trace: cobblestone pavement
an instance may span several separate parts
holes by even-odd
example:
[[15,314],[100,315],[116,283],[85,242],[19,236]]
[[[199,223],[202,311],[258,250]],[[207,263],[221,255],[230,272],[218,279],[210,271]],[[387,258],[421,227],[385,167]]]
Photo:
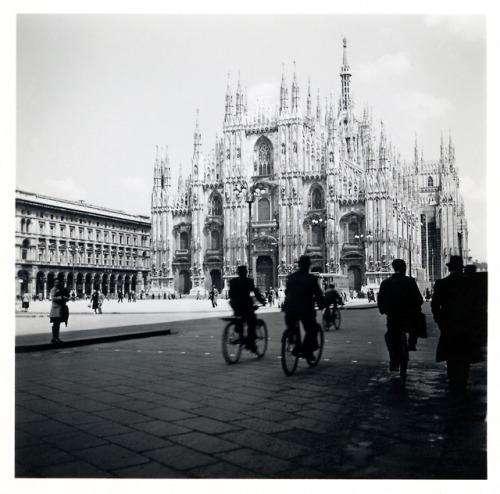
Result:
[[325,350],[320,364],[312,369],[301,359],[296,374],[287,378],[282,371],[279,357],[284,315],[275,312],[261,313],[269,328],[270,338],[267,355],[259,361],[244,351],[239,363],[228,366],[221,355],[222,322],[218,318],[171,322],[172,335],[16,354],[16,417],[15,456],[17,477],[79,478],[167,478],[354,479],[486,479],[486,363],[473,365],[468,396],[459,402],[448,395],[444,365],[434,362],[438,331],[429,320],[429,338],[420,342],[411,360],[406,392],[401,390],[397,373],[389,373],[386,351],[383,341],[384,319],[376,310],[343,311],[342,329],[326,333]]

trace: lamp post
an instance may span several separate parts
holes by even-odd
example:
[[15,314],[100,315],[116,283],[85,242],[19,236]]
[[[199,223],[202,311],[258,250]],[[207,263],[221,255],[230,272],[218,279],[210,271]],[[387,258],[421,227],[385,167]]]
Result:
[[[254,184],[246,190],[245,201],[249,204],[248,215],[248,250],[247,254],[248,260],[248,276],[252,277],[253,270],[252,261],[252,205],[255,201],[256,197],[262,194],[263,190],[260,188],[259,184]],[[244,194],[245,187],[240,188],[242,189],[237,189],[236,195]]]
[[365,278],[366,276],[365,272],[366,273],[368,265],[367,264],[367,252],[366,247],[367,241],[371,240],[373,238],[371,234],[367,232],[366,233],[366,234],[355,235],[356,240],[362,245],[363,249],[365,271],[363,274]]
[[326,273],[326,242],[325,237],[326,223],[326,219],[322,216],[317,215],[311,219],[311,223],[314,225],[318,225],[321,229],[322,237],[322,263],[323,264],[322,268],[324,273]]

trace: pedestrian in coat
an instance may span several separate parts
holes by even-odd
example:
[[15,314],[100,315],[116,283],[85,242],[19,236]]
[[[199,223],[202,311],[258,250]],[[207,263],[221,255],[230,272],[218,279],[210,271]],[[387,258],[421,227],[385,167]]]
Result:
[[63,321],[67,325],[69,315],[69,311],[67,305],[69,298],[64,292],[62,280],[56,279],[54,286],[50,291],[51,307],[49,315],[52,326],[52,343],[59,344],[64,343],[59,339],[60,325]]
[[418,335],[418,318],[421,313],[421,307],[423,302],[423,298],[414,278],[406,276],[406,264],[404,260],[400,259],[394,259],[392,263],[394,274],[390,277],[382,281],[378,295],[378,307],[381,314],[387,315],[387,331],[384,336],[390,359],[390,371],[399,371],[399,359],[401,336],[401,331],[409,333],[409,350],[415,352]]
[[22,297],[22,310],[23,312],[27,312],[29,308],[29,305],[31,297],[29,293],[27,292],[25,292]]
[[96,314],[98,313],[99,305],[99,292],[96,288],[92,293],[90,301],[90,306],[94,311],[95,315]]
[[463,275],[463,260],[461,256],[451,256],[450,260],[446,265],[449,270],[449,275],[445,278],[436,281],[431,302],[431,308],[434,318],[440,329],[440,336],[436,353],[436,362],[446,361],[450,392],[455,395],[462,395],[466,390],[468,382],[471,363],[481,361],[482,357],[479,346],[480,338],[478,334],[478,328],[477,321],[472,320],[474,300],[470,292],[471,284],[470,280]]
[[103,292],[101,291],[99,292],[98,293],[98,313],[101,314],[102,314],[102,309],[103,303],[105,298]]

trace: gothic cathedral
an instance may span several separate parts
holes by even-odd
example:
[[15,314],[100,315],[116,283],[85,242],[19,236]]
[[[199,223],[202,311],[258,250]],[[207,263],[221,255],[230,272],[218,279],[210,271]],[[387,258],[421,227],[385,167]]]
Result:
[[462,255],[468,260],[467,225],[452,141],[446,147],[441,138],[440,160],[425,162],[416,142],[414,156],[410,163],[403,161],[385,134],[383,123],[379,135],[375,135],[371,116],[366,108],[361,118],[356,117],[350,91],[351,76],[347,56],[347,42],[344,37],[341,73],[341,96],[336,108],[331,100],[322,108],[318,98],[314,109],[309,85],[305,110],[301,107],[298,82],[294,71],[290,93],[283,73],[279,103],[273,108],[262,104],[250,111],[239,80],[234,97],[228,83],[222,137],[216,136],[215,150],[203,155],[198,115],[195,132],[191,175],[185,179],[180,175],[177,188],[173,186],[167,147],[156,150],[151,211],[152,268],[150,291],[155,292],[203,293],[214,285],[221,292],[240,264],[246,264],[257,285],[264,290],[282,285],[287,275],[296,268],[296,262],[302,253],[312,257],[312,268],[325,283],[332,282],[345,289],[355,290],[376,286],[391,273],[391,261],[395,258],[405,258],[410,272],[423,286],[445,275],[444,266],[451,255]]

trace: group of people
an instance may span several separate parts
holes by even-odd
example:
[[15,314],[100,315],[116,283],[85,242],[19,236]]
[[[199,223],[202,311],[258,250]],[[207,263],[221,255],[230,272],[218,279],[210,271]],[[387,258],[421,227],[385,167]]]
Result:
[[[449,389],[452,394],[461,395],[466,391],[471,363],[475,363],[483,360],[481,349],[486,328],[486,294],[482,292],[470,267],[464,271],[462,256],[452,256],[446,265],[450,275],[435,282],[431,303],[431,311],[440,331],[440,335],[436,352],[436,362],[446,361]],[[399,347],[401,330],[409,333],[409,351],[415,351],[418,337],[422,335],[423,319],[421,309],[423,298],[414,279],[405,275],[407,266],[402,259],[395,259],[392,264],[395,273],[382,282],[378,295],[378,307],[380,312],[387,315],[387,330],[385,338],[390,357],[390,371],[399,370]]]
[[[452,256],[447,266],[450,272],[449,277],[436,281],[431,303],[432,314],[441,331],[436,354],[436,362],[446,361],[450,392],[461,395],[466,390],[469,374],[470,364],[483,360],[481,349],[486,323],[486,296],[480,292],[474,278],[465,274],[461,256]],[[402,331],[408,333],[409,351],[416,351],[417,337],[427,337],[425,316],[422,312],[423,297],[414,278],[406,276],[406,262],[396,258],[392,263],[394,274],[382,282],[378,294],[378,306],[380,313],[387,316],[387,330],[384,336],[389,355],[390,371],[399,371],[400,336]],[[314,353],[318,348],[315,306],[321,309],[342,304],[344,299],[336,292],[334,285],[330,285],[324,294],[319,285],[318,278],[309,272],[311,261],[308,256],[301,256],[298,262],[298,270],[288,276],[282,309],[285,313],[286,327],[293,327],[299,320],[303,324],[305,336],[301,344],[293,350],[295,355],[314,361]],[[266,299],[247,275],[247,266],[238,266],[238,277],[230,281],[229,300],[235,314],[247,321],[248,329],[246,348],[255,352],[255,330],[256,320],[253,293],[259,302],[265,305]]]

